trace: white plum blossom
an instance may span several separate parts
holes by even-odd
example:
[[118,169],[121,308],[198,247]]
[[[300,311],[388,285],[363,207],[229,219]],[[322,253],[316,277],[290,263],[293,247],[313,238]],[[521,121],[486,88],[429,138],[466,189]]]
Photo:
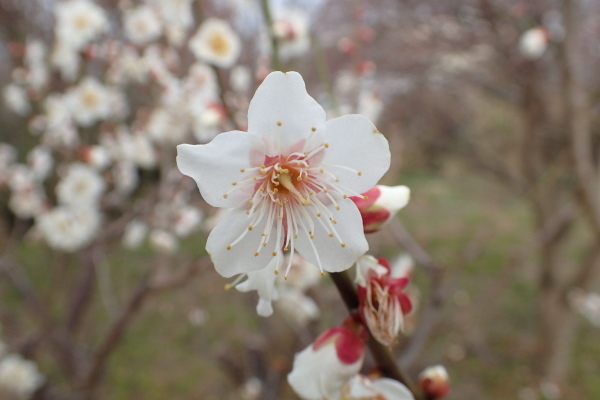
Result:
[[124,13],[124,21],[123,23],[126,35],[132,42],[139,45],[143,45],[160,37],[162,30],[161,22],[152,7],[148,6],[141,6],[136,8],[127,10]]
[[304,10],[298,8],[286,9],[277,7],[274,11],[274,21],[272,27],[272,31],[275,37],[279,40],[280,46],[280,55],[284,60],[299,56],[306,53],[310,48],[310,42],[308,16]]
[[26,81],[28,86],[33,89],[36,90],[42,89],[48,83],[49,73],[45,60],[47,49],[45,44],[43,41],[35,39],[28,39],[26,43],[24,62],[27,69],[27,76]]
[[70,0],[59,2],[55,7],[55,15],[56,19],[55,32],[57,40],[66,46],[75,50],[80,50],[86,45],[98,37],[108,26],[107,18],[104,10],[93,2],[88,0]]
[[66,175],[59,182],[56,187],[56,192],[59,203],[73,207],[82,207],[95,206],[104,192],[105,188],[105,184],[103,179],[94,168],[82,163],[74,163],[68,166]]
[[44,181],[48,175],[51,171],[54,164],[54,160],[51,153],[47,147],[41,146],[37,146],[28,153],[27,159],[33,173],[37,180]]
[[327,122],[324,110],[306,91],[302,77],[297,72],[273,72],[265,80],[250,103],[248,115],[248,132],[233,131],[220,134],[207,145],[178,145],[177,165],[182,173],[194,178],[204,199],[212,206],[232,209],[209,235],[206,247],[218,272],[226,277],[267,268],[277,274],[286,254],[290,255],[285,274],[290,270],[293,255],[297,253],[322,271],[335,272],[349,268],[368,248],[359,211],[350,198],[374,186],[389,167],[390,155],[387,140],[366,117],[350,114]]
[[109,167],[112,161],[111,155],[109,151],[104,146],[98,145],[89,146],[82,149],[82,157],[85,162],[97,170],[100,171],[104,170]]
[[148,237],[148,241],[151,246],[158,251],[165,254],[172,254],[177,250],[179,245],[176,237],[171,233],[165,230],[159,229],[153,229],[150,233]]
[[48,212],[42,214],[37,217],[36,224],[39,231],[49,246],[59,250],[73,252],[78,250],[91,242],[101,225],[101,216],[98,210],[94,207],[77,207],[59,206]]
[[12,83],[4,87],[3,92],[3,96],[4,102],[7,108],[11,111],[18,115],[23,116],[28,115],[31,111],[31,106],[25,89],[24,88],[13,83]]
[[72,82],[76,80],[81,63],[81,59],[78,51],[62,42],[59,41],[55,43],[50,56],[50,62],[52,67],[59,71],[61,78],[68,82]]
[[35,216],[42,212],[46,206],[46,198],[42,187],[36,183],[29,186],[20,188],[17,190],[12,191],[9,201],[9,207],[15,214],[17,216],[21,218],[30,218]]
[[166,26],[175,26],[184,31],[191,27],[193,23],[192,14],[192,4],[193,0],[151,0],[160,7],[160,14],[163,19]]
[[67,101],[70,108],[71,114],[77,123],[81,126],[89,126],[101,120],[108,118],[111,112],[111,92],[101,83],[95,78],[91,77],[87,77],[81,81],[77,87],[71,89],[67,95]]
[[245,66],[241,65],[237,65],[231,70],[230,79],[230,84],[233,91],[243,93],[247,92],[252,82],[252,75],[249,69]]
[[204,21],[196,33],[188,43],[192,52],[198,59],[221,68],[228,68],[232,66],[238,58],[241,51],[241,43],[238,35],[234,32],[226,21],[215,18],[210,18]]
[[180,237],[186,237],[195,231],[199,227],[201,223],[203,218],[203,214],[201,210],[195,207],[191,206],[183,206],[176,211],[176,217],[175,221],[173,225],[173,230],[176,235]]
[[148,226],[144,222],[137,220],[133,220],[127,224],[125,228],[122,240],[122,243],[125,248],[133,249],[141,246],[148,232]]
[[278,287],[278,293],[279,297],[275,305],[278,311],[282,313],[287,318],[296,324],[302,326],[306,325],[309,321],[318,319],[320,315],[320,310],[315,301],[297,288],[282,285]]
[[44,383],[44,378],[33,361],[27,360],[16,354],[10,354],[0,360],[0,391],[5,391],[14,394],[23,398],[28,398]]
[[139,181],[139,176],[138,171],[136,165],[132,162],[126,160],[118,162],[111,170],[113,176],[116,192],[122,195],[125,195],[132,192],[138,185]]
[[549,33],[544,27],[534,27],[523,33],[519,39],[519,44],[518,44],[520,53],[527,59],[534,60],[539,59],[546,51],[549,41]]

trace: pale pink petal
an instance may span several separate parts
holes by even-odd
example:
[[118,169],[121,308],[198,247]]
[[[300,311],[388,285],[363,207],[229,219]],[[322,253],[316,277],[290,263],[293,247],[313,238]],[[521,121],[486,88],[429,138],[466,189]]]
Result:
[[[277,71],[268,75],[257,90],[249,105],[248,118],[248,131],[268,139],[269,144],[268,153],[272,156],[280,154],[285,154],[291,149],[295,151],[303,151],[304,145],[301,140],[315,137],[309,141],[315,145],[308,145],[307,148],[311,149],[322,142],[322,134],[325,128],[326,115],[322,107],[307,93],[303,79],[297,72],[282,73]],[[298,148],[294,148],[295,143]]]
[[243,185],[239,182],[248,177],[248,173],[240,171],[262,164],[264,157],[264,144],[258,136],[239,131],[231,131],[216,136],[210,143],[202,145],[194,145],[184,144],[177,146],[178,153],[177,164],[180,171],[184,174],[193,178],[196,182],[202,195],[206,202],[215,207],[232,208],[250,198],[254,189],[254,184]]
[[[246,273],[267,267],[274,259],[271,253],[274,247],[275,238],[272,234],[267,242],[267,246],[262,246],[264,239],[261,235],[265,231],[266,217],[249,230],[253,217],[246,214],[247,207],[245,206],[230,211],[211,232],[207,241],[206,248],[218,273],[225,277],[231,277],[242,273]],[[242,239],[235,243],[240,236],[244,235]],[[276,257],[281,257],[279,251]],[[258,256],[254,255],[259,252]]]
[[372,188],[387,171],[390,165],[390,153],[388,143],[386,139],[367,118],[361,115],[346,115],[326,122],[325,142],[329,145],[322,160],[323,168],[332,173],[339,179],[340,184],[358,193],[362,193]]
[[[309,212],[310,222],[305,220],[302,223],[307,229],[313,231],[313,240],[306,234],[299,234],[295,243],[297,251],[309,262],[329,272],[338,272],[350,268],[355,261],[368,250],[368,244],[362,230],[362,221],[359,211],[353,202],[348,199],[337,199],[338,210],[332,202],[327,206],[327,212],[321,210],[319,218],[314,211]],[[334,224],[329,218],[333,218]],[[319,223],[320,218],[323,224]],[[330,238],[330,234],[335,235]]]

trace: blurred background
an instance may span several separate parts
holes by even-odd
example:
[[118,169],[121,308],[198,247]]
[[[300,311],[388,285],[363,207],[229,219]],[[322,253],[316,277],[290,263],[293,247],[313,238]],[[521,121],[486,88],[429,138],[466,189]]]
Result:
[[302,276],[278,284],[281,296],[270,319],[256,316],[256,294],[222,289],[231,282],[216,274],[204,251],[205,239],[220,215],[202,200],[194,182],[180,174],[175,165],[177,143],[207,143],[220,132],[246,127],[248,104],[257,86],[272,69],[302,73],[309,93],[325,107],[329,119],[349,112],[367,115],[390,142],[393,165],[381,184],[410,186],[411,201],[386,228],[368,237],[372,255],[403,264],[412,272],[410,295],[416,306],[394,352],[413,379],[425,366],[442,363],[449,371],[452,389],[449,399],[600,399],[600,197],[599,132],[600,1],[588,0],[270,0],[0,0],[0,341],[0,399],[296,399],[285,379],[295,354],[347,314],[329,278]]

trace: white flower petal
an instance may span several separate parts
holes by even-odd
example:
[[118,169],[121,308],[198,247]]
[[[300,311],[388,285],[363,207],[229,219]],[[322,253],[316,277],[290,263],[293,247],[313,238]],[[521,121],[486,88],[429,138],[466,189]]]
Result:
[[334,344],[330,344],[317,351],[313,350],[312,344],[300,352],[295,355],[293,369],[287,378],[290,385],[294,390],[302,399],[311,400],[321,400],[325,398],[329,400],[335,400],[340,399],[340,391],[344,384],[355,374],[361,369],[363,358],[352,364],[348,365],[341,362],[338,357],[336,352],[336,348]]
[[340,180],[341,184],[358,193],[362,193],[372,188],[389,168],[390,164],[390,153],[388,143],[386,139],[367,118],[361,115],[347,115],[328,121],[326,126],[325,141],[329,146],[322,161],[323,165],[339,165],[351,168],[324,167],[333,174]]
[[[337,272],[350,268],[355,261],[368,250],[368,244],[362,230],[362,221],[359,211],[353,202],[348,199],[338,199],[337,203],[340,209],[336,210],[334,204],[330,204],[326,207],[337,223],[329,225],[327,216],[323,211],[318,218],[315,213],[310,213],[314,228],[314,239],[310,239],[306,234],[301,234],[295,242],[296,248],[303,258],[314,265],[322,267],[324,271]],[[326,230],[318,220],[320,218],[330,229]],[[337,232],[338,238],[332,230],[332,227]],[[334,237],[330,237],[329,233],[334,233]],[[318,257],[314,254],[316,249]]]
[[277,296],[275,285],[276,276],[273,271],[277,267],[276,263],[281,260],[278,258],[273,258],[270,264],[259,270],[248,272],[246,281],[243,282],[236,286],[236,289],[240,291],[245,292],[256,290],[259,296],[259,301],[257,307],[257,312],[259,316],[268,317],[273,313],[272,300],[276,298]]
[[[248,117],[248,131],[269,139],[271,145],[268,149],[268,155],[284,154],[297,143],[306,138],[314,137],[315,146],[306,146],[310,148],[316,147],[322,139],[321,135],[325,128],[326,115],[324,109],[307,93],[303,79],[297,72],[282,73],[277,71],[268,75],[257,90],[249,106]],[[294,151],[302,151],[302,144]]]
[[[282,256],[279,250],[275,258],[271,253],[274,248],[274,235],[270,236],[266,246],[261,245],[264,239],[261,235],[265,230],[266,218],[262,219],[252,230],[248,229],[253,217],[246,214],[247,207],[245,205],[229,212],[211,232],[207,241],[206,249],[210,256],[218,273],[225,277],[231,277],[238,274],[247,273],[272,266],[270,273],[274,274],[274,267],[278,264],[273,264],[273,260]],[[241,235],[245,236],[237,243],[233,244]],[[253,255],[258,251],[258,256]],[[228,246],[232,247],[228,251]]]
[[381,378],[374,381],[371,385],[387,400],[414,400],[414,396],[406,386],[399,382],[388,378]]
[[[262,141],[258,136],[240,131],[232,131],[223,133],[215,137],[210,143],[203,145],[194,145],[184,144],[177,146],[178,151],[177,162],[178,167],[182,173],[193,178],[196,182],[202,195],[206,202],[215,207],[231,208],[250,198],[254,188],[253,183],[239,189],[232,185],[234,182],[238,183],[247,176],[241,170],[252,166],[259,165],[263,162],[264,154]],[[223,196],[234,189],[237,189],[226,196]]]

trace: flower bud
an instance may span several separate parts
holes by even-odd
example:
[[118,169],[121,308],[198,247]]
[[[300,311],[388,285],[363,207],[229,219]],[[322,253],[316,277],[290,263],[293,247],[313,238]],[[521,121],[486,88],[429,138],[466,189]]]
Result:
[[405,186],[395,186],[393,187],[378,185],[363,194],[363,197],[351,197],[359,209],[363,220],[364,233],[372,233],[378,231],[395,215],[395,213],[407,205],[410,197],[410,189]]
[[419,376],[419,384],[420,386],[428,397],[434,399],[438,399],[447,396],[450,390],[449,377],[445,368],[441,365],[438,365],[429,367],[422,371]]
[[367,333],[363,326],[349,317],[341,326],[329,329],[319,336],[316,341],[295,356],[292,370],[288,376],[288,382],[294,390],[301,398],[309,400],[320,400],[324,398],[338,398],[342,388],[354,375],[358,373],[363,363]]
[[404,315],[409,313],[412,308],[411,302],[403,291],[408,283],[408,277],[396,277],[392,272],[389,263],[384,259],[378,260],[371,256],[362,256],[357,262],[357,274],[356,281],[358,285],[359,308],[360,314],[375,339],[384,345],[389,346],[394,345],[398,334],[404,325]]

